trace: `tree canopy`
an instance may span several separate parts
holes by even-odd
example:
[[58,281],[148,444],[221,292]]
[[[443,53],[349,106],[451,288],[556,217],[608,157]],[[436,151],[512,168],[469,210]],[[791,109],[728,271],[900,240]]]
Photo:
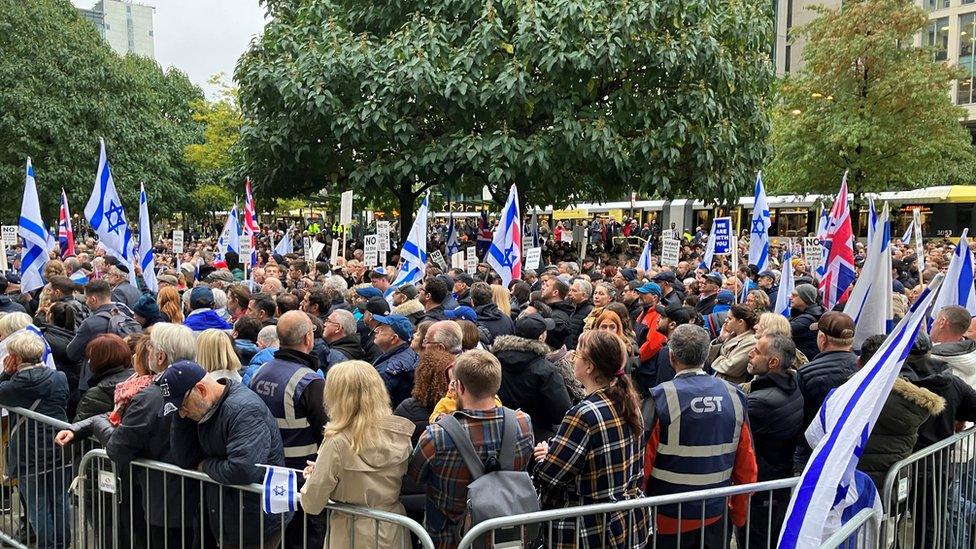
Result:
[[263,34],[239,62],[236,75],[245,122],[242,132],[246,171],[265,192],[295,197],[322,190],[338,199],[338,189],[354,188],[359,196],[396,195],[406,226],[417,198],[428,187],[439,184],[471,195],[487,185],[497,200],[503,200],[511,184],[518,183],[525,205],[616,198],[632,189],[644,195],[673,196],[680,193],[729,200],[749,188],[764,157],[768,129],[766,97],[772,80],[769,52],[772,30],[768,1],[740,0],[719,3],[702,0],[598,0],[462,1],[265,0],[271,16]]
[[[10,190],[9,197],[19,197],[24,185],[24,167],[27,156],[33,159],[45,221],[54,224],[61,187],[66,188],[73,213],[81,214],[91,192],[97,166],[99,136],[105,139],[116,185],[133,219],[138,205],[139,184],[144,181],[154,215],[163,215],[184,209],[183,198],[195,182],[195,174],[184,158],[185,147],[201,139],[201,126],[191,118],[190,102],[203,97],[201,91],[176,69],[162,70],[153,60],[134,56],[121,57],[113,52],[89,22],[84,20],[67,0],[39,0],[28,2],[5,1],[0,4],[0,101],[0,178]],[[20,212],[19,198],[0,202],[0,215],[8,219]]]
[[773,116],[772,151],[768,180],[777,191],[834,192],[844,171],[849,170],[849,187],[857,193],[961,182],[972,179],[973,154],[970,134],[958,123],[965,110],[952,105],[949,93],[952,80],[962,76],[960,70],[942,62],[934,62],[932,49],[913,47],[914,38],[928,22],[925,12],[907,0],[859,0],[845,3],[841,11],[815,7],[821,15],[798,32],[808,39],[803,51],[805,66],[798,74],[785,77]]

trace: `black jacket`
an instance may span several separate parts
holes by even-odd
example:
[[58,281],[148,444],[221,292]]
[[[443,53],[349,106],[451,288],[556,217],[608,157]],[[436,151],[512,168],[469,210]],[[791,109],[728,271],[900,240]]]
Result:
[[493,303],[489,303],[475,308],[478,317],[477,324],[485,328],[489,335],[487,339],[483,337],[481,343],[487,347],[491,345],[497,337],[505,335],[513,335],[515,329],[513,320],[507,316]]
[[322,366],[323,368],[330,367],[335,364],[347,360],[365,360],[365,354],[360,344],[360,338],[358,334],[353,334],[343,337],[331,343],[327,343],[329,351],[328,356],[328,364]]
[[459,306],[465,306],[472,307],[472,303],[470,295],[470,288],[463,293],[454,297]]
[[114,398],[115,386],[129,377],[134,371],[130,368],[117,367],[98,374],[93,374],[89,381],[90,388],[81,396],[73,421],[78,422],[93,416],[110,412],[114,409]]
[[74,337],[66,349],[66,355],[69,361],[79,361],[84,359],[84,354],[88,343],[97,336],[108,332],[110,328],[110,319],[103,316],[99,316],[98,313],[105,312],[110,313],[119,306],[113,303],[109,303],[94,310],[82,323],[76,331]]
[[565,343],[568,349],[575,349],[579,338],[583,331],[586,319],[593,310],[594,306],[591,301],[585,301],[575,307],[569,319],[569,328],[567,337]]
[[818,321],[820,317],[824,314],[824,309],[819,305],[815,304],[807,307],[806,311],[800,312],[795,312],[790,322],[792,337],[797,348],[811,361],[816,357],[819,352],[817,344],[817,332],[810,329],[810,325]]
[[514,336],[499,336],[492,347],[492,353],[496,355],[502,366],[502,380],[498,395],[504,405],[513,409],[520,409],[530,416],[536,440],[545,440],[555,433],[555,428],[562,420],[566,412],[573,404],[562,378],[545,356],[551,351],[546,344],[536,340],[531,340]]
[[401,402],[394,411],[394,415],[406,418],[414,423],[415,429],[411,439],[412,446],[416,446],[417,442],[422,434],[429,424],[429,419],[434,410],[433,406],[429,407],[425,406],[413,397],[409,397]]
[[547,303],[551,309],[552,313],[552,319],[555,324],[555,328],[547,333],[547,343],[554,349],[558,349],[566,343],[568,349],[568,337],[570,333],[570,319],[575,310],[572,304],[564,300]]
[[858,357],[851,351],[829,351],[817,355],[813,360],[798,371],[799,386],[803,396],[804,413],[802,426],[805,430],[817,413],[830,390],[840,386],[854,373]]
[[12,300],[8,295],[0,294],[0,313],[13,313],[18,312],[27,313],[26,307],[17,302]]
[[945,410],[940,414],[934,415],[924,422],[919,429],[915,450],[919,450],[950,436],[955,432],[955,421],[976,421],[976,391],[957,376],[953,375],[948,364],[928,353],[922,354],[911,353],[904,364],[900,375],[915,385],[929,390],[945,400]]
[[754,442],[758,471],[759,481],[772,480],[791,477],[793,473],[792,457],[794,453],[796,440],[803,432],[803,398],[797,380],[797,373],[791,369],[781,373],[776,373],[760,376],[751,381],[747,395],[749,423]]
[[717,293],[712,295],[702,298],[695,307],[696,311],[703,316],[707,315],[712,313],[712,311],[717,303]]
[[84,359],[72,360],[68,358],[67,353],[68,346],[74,337],[74,332],[52,325],[45,325],[42,328],[45,339],[51,348],[52,355],[57,369],[64,372],[67,378],[70,392],[74,393],[78,388],[79,381],[84,363]]
[[633,370],[632,377],[639,395],[642,399],[650,397],[650,390],[664,382],[672,380],[676,374],[670,363],[669,349],[666,343],[651,359],[640,363],[637,368]]
[[421,319],[421,321],[426,321],[428,320],[435,321],[447,320],[445,313],[445,308],[442,304],[425,311],[424,315]]

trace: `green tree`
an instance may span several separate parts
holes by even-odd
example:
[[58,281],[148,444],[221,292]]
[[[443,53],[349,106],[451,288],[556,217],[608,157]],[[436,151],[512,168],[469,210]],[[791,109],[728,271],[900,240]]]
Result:
[[351,188],[368,199],[379,194],[396,197],[404,233],[409,227],[417,197],[434,184],[477,195],[486,184],[499,203],[517,183],[525,205],[616,198],[632,189],[646,195],[672,196],[681,192],[729,201],[748,188],[765,154],[768,131],[766,96],[772,81],[768,50],[772,37],[768,2],[737,0],[719,3],[702,0],[600,0],[373,2],[361,0],[265,0],[271,16],[263,34],[239,62],[236,74],[245,121],[242,133],[246,170],[267,193],[298,197],[322,190],[336,202],[340,190]]
[[201,98],[192,102],[193,119],[203,125],[203,142],[188,145],[185,152],[186,161],[195,168],[202,182],[220,183],[226,185],[240,186],[239,170],[242,162],[239,145],[242,119],[237,97],[237,89],[225,83],[224,76],[219,74],[211,78],[211,83],[219,86],[220,91],[215,102]]
[[185,147],[201,138],[201,127],[191,119],[190,102],[203,95],[179,70],[162,70],[153,60],[132,56],[120,57],[112,51],[89,22],[84,20],[67,0],[38,0],[27,2],[0,0],[0,135],[0,180],[7,186],[9,199],[0,202],[0,216],[11,220],[19,211],[26,156],[33,157],[45,221],[54,224],[61,187],[66,189],[74,213],[81,214],[91,192],[96,172],[99,136],[105,139],[117,187],[132,219],[136,219],[139,184],[145,182],[154,216],[184,210],[183,197],[194,184],[195,174],[182,157]]
[[843,172],[849,169],[848,182],[853,193],[859,193],[956,182],[974,161],[970,135],[957,121],[966,114],[962,108],[953,106],[948,92],[952,81],[964,73],[946,63],[934,62],[932,49],[912,47],[914,38],[928,22],[925,12],[907,0],[858,0],[845,3],[841,11],[815,7],[820,16],[797,32],[808,39],[803,51],[804,70],[781,81],[781,95],[773,111],[772,155],[769,167],[769,182],[777,191],[835,192]]
[[206,183],[196,187],[190,192],[189,197],[193,204],[194,208],[197,212],[204,212],[210,215],[216,228],[217,225],[216,216],[216,212],[221,211],[227,211],[230,207],[234,200],[232,192],[225,186],[213,183]]

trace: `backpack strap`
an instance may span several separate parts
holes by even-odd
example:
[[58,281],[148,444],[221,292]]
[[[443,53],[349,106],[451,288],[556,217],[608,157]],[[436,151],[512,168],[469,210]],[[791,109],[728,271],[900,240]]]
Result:
[[452,439],[472,477],[472,480],[476,480],[484,475],[484,465],[477,453],[466,431],[457,419],[451,414],[447,414],[437,422],[445,431],[448,436]]
[[499,463],[502,471],[515,471],[515,457],[518,432],[518,422],[516,412],[506,407],[502,407],[503,413],[503,433],[499,458]]

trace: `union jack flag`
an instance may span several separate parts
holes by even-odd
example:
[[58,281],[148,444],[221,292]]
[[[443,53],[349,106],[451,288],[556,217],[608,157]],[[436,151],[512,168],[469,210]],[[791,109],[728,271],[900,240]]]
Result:
[[58,237],[60,252],[60,256],[62,259],[76,255],[74,239],[67,199],[64,189],[62,189],[62,194],[59,214]]
[[847,172],[845,172],[839,192],[831,210],[824,240],[824,244],[828,250],[824,275],[820,280],[819,288],[823,296],[823,305],[826,310],[833,308],[836,304],[845,300],[855,278],[853,244],[853,237],[848,200]]
[[244,236],[250,239],[251,247],[250,267],[256,266],[257,259],[256,244],[256,239],[255,235],[259,230],[256,220],[256,215],[251,186],[249,178],[246,178],[245,185],[245,211],[243,231]]

